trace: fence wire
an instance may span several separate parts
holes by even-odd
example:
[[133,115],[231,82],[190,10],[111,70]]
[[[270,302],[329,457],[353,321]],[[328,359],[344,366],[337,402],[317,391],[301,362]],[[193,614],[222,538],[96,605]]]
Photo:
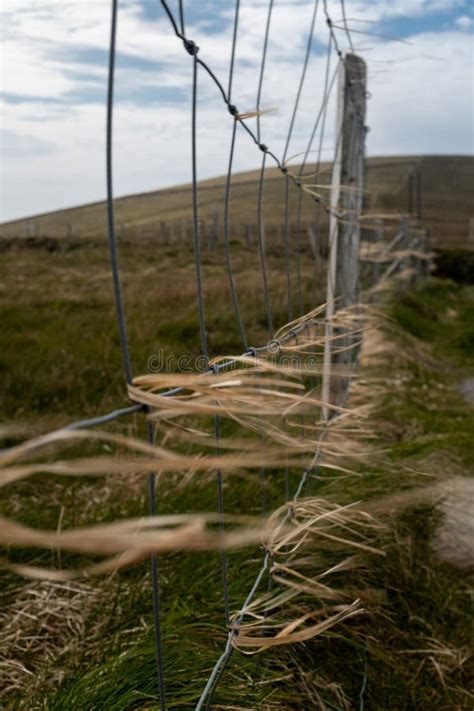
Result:
[[[301,266],[301,220],[303,199],[311,200],[317,217],[321,208],[336,221],[346,218],[319,190],[322,153],[329,105],[344,56],[337,35],[338,28],[329,15],[327,0],[322,0],[328,35],[322,96],[300,165],[296,172],[290,171],[288,157],[315,40],[315,31],[320,0],[315,0],[312,8],[304,55],[281,159],[264,143],[260,110],[274,5],[273,0],[269,0],[264,31],[256,99],[256,132],[252,130],[232,99],[239,31],[240,1],[235,1],[227,90],[211,67],[200,55],[200,49],[187,34],[185,6],[182,0],[177,3],[177,18],[166,0],[159,0],[173,32],[191,58],[192,85],[190,115],[191,119],[192,195],[195,271],[201,353],[205,358],[209,377],[239,364],[239,358],[230,358],[209,367],[209,352],[202,266],[202,237],[199,211],[198,140],[197,103],[202,70],[216,86],[233,121],[224,196],[224,247],[227,273],[235,318],[242,345],[243,355],[256,358],[273,351],[313,326],[315,320],[307,319],[292,328],[278,340],[274,339],[275,328],[268,273],[263,212],[265,177],[269,159],[273,162],[283,176],[284,249],[286,274],[286,307],[289,323],[295,316],[295,310],[301,317],[305,311]],[[269,338],[268,344],[251,347],[242,314],[236,284],[230,244],[230,202],[237,133],[239,126],[262,153],[256,207],[260,269]],[[110,34],[106,142],[108,236],[116,315],[125,379],[128,384],[132,384],[133,377],[122,292],[114,210],[113,175],[113,123],[115,70],[117,47],[118,0],[111,0],[112,5]],[[223,595],[224,621],[228,634],[224,648],[210,673],[196,706],[196,711],[209,707],[214,692],[235,650],[234,642],[248,606],[268,574],[271,585],[271,553],[267,550],[253,584],[237,616],[232,620],[230,610],[227,557],[223,546],[220,556]],[[166,711],[166,700],[160,608],[159,570],[157,556],[151,556],[152,596],[156,662],[160,709]],[[135,414],[149,415],[150,408],[135,403],[99,416],[69,424],[67,429],[81,429],[95,427]],[[318,463],[320,451],[319,446],[311,462],[300,475],[292,500],[296,501],[301,495],[308,480]],[[217,504],[220,532],[224,533],[224,516],[225,506],[222,473],[216,470]],[[156,496],[156,475],[151,471],[148,478],[149,515],[155,515],[159,507]],[[290,187],[297,188],[296,245],[292,244]],[[221,419],[218,415],[214,417],[215,454],[220,455]],[[319,138],[314,172],[306,175],[305,170],[319,131]],[[265,513],[268,503],[264,468],[261,472],[261,510]],[[353,46],[342,0],[343,31],[353,52]],[[184,387],[173,387],[159,394],[172,398],[184,392]],[[147,441],[153,445],[155,437],[155,426],[147,419]],[[284,498],[289,501],[290,491],[288,466],[285,467]],[[293,294],[292,263],[293,255],[296,259],[296,302]],[[307,180],[315,179],[316,187],[311,191]],[[342,132],[336,136],[336,153],[342,137]],[[289,505],[283,523],[289,518],[292,509]],[[334,53],[337,57],[336,68],[331,67]],[[349,154],[355,142],[351,136]]]
[[[329,248],[336,230],[345,224],[359,230],[361,175],[350,175],[335,185],[333,168],[333,190],[330,197],[322,192],[329,187],[322,185],[322,154],[327,126],[328,108],[347,58],[340,43],[338,31],[344,35],[352,54],[354,47],[346,15],[344,0],[340,0],[342,27],[331,19],[327,0],[322,0],[324,19],[327,30],[322,97],[315,109],[315,118],[303,152],[291,158],[289,154],[315,42],[315,32],[321,0],[313,0],[307,33],[302,27],[302,37],[307,35],[300,72],[281,158],[264,143],[261,106],[275,3],[269,0],[266,10],[256,93],[256,131],[250,128],[246,115],[233,102],[233,95],[239,34],[240,0],[235,1],[227,89],[221,83],[212,67],[200,55],[200,49],[187,34],[185,4],[178,0],[176,16],[166,0],[158,0],[176,38],[180,40],[191,61],[190,131],[191,137],[192,211],[197,309],[199,324],[200,350],[206,362],[206,373],[210,378],[239,364],[241,359],[229,357],[211,366],[208,336],[202,256],[202,236],[199,201],[198,118],[197,110],[200,84],[204,73],[216,86],[233,122],[230,141],[223,203],[224,217],[223,231],[225,263],[235,320],[242,346],[242,356],[256,359],[274,352],[316,325],[318,318],[306,318],[275,340],[275,312],[272,306],[267,259],[264,213],[266,171],[271,160],[282,174],[283,248],[285,267],[286,313],[290,324],[295,317],[304,315],[304,291],[302,273],[303,247],[301,237],[303,200],[310,200],[314,211],[316,249],[323,239],[319,231],[321,209],[330,219]],[[261,154],[255,209],[258,237],[259,270],[269,340],[265,345],[250,346],[236,283],[230,239],[230,209],[237,136],[239,129],[251,139]],[[118,0],[111,0],[111,15],[107,96],[106,165],[108,240],[117,323],[125,382],[129,385],[134,381],[123,299],[114,210],[113,172],[113,128],[115,72],[117,49]],[[266,549],[259,569],[239,612],[232,617],[229,593],[229,566],[225,545],[220,550],[223,615],[227,636],[222,652],[211,670],[195,707],[196,711],[209,708],[215,691],[236,649],[235,642],[249,606],[267,578],[267,591],[272,587],[272,552]],[[153,553],[151,561],[152,612],[154,628],[157,683],[160,711],[167,711],[166,686],[162,632],[158,557]],[[72,422],[63,429],[79,430],[101,426],[132,415],[144,415],[146,422],[148,444],[155,444],[155,426],[148,417],[154,411],[148,405],[132,404],[95,417]],[[348,140],[345,148],[351,166],[362,159],[363,145],[357,142],[356,134],[364,130],[364,117],[357,109],[353,100],[356,88],[349,83],[347,90],[354,112],[350,135],[344,137],[344,121],[340,122],[335,137],[335,157],[340,154],[343,140]],[[300,474],[291,501],[297,501],[320,462],[321,444],[327,432],[327,428],[322,430],[313,458]],[[225,532],[225,503],[222,473],[218,467],[215,472],[218,527],[223,541]],[[375,256],[382,264],[399,244],[422,246],[421,236],[408,242],[405,227]],[[150,516],[155,516],[159,509],[156,492],[156,473],[148,473],[148,499]],[[262,514],[266,514],[269,505],[265,467],[259,470]],[[291,517],[289,466],[287,462],[284,469],[284,495],[288,505],[281,526]],[[221,415],[214,415],[215,451],[218,458],[221,453]],[[381,281],[385,281],[406,258],[402,253],[382,272]],[[292,188],[296,188],[296,229],[293,235],[291,224]],[[186,388],[179,386],[162,391],[160,395],[171,399],[184,393]],[[334,293],[335,263],[330,261],[327,280]],[[294,173],[289,166],[290,161],[299,156],[303,157]],[[313,171],[306,172],[311,152],[316,152]],[[312,279],[314,289],[317,275],[317,253],[313,251],[315,269]],[[350,191],[341,208],[340,198],[346,188]],[[301,435],[305,437],[305,418],[301,415]],[[264,427],[259,426],[260,443],[264,442]],[[296,297],[292,269],[293,260],[296,273]]]

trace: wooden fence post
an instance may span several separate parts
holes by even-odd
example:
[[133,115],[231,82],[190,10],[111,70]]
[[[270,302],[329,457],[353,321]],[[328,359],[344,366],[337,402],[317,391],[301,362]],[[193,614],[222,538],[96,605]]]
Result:
[[[342,330],[338,329],[338,349],[342,346],[346,349],[335,353],[330,342],[334,334],[330,322],[336,311],[356,303],[358,299],[359,285],[359,265],[360,215],[363,202],[366,95],[366,63],[355,54],[347,54],[340,66],[336,128],[336,145],[333,168],[330,205],[329,250],[326,315],[327,319],[322,394],[323,402],[337,405],[344,401],[350,378],[331,378],[331,368],[333,364],[349,367],[353,362],[356,342],[353,335],[344,336]],[[330,416],[328,407],[323,407],[323,416],[327,420]]]

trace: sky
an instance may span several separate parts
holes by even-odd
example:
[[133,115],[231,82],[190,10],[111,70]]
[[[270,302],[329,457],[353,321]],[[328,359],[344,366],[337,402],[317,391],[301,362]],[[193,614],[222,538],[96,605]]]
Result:
[[[2,0],[0,8],[1,35],[1,221],[105,199],[105,113],[111,0]],[[345,0],[345,12],[355,51],[366,60],[368,71],[367,155],[428,154],[474,154],[473,117],[474,67],[472,0]],[[191,181],[191,144],[190,121],[192,60],[176,37],[159,0],[119,0],[114,128],[114,191],[117,196],[157,189]],[[315,0],[274,0],[261,102],[263,108],[272,109],[261,118],[262,141],[278,156],[282,156],[303,65]],[[235,0],[184,0],[186,35],[200,46],[200,54],[227,88]],[[254,110],[269,0],[241,0],[232,100],[241,112]],[[232,120],[213,82],[201,71],[198,86],[198,177],[202,179],[226,173]],[[304,151],[322,100],[329,32],[320,0],[309,63],[288,152],[295,160]],[[238,131],[234,170],[257,168],[262,156],[244,131]],[[342,26],[341,0],[327,0],[340,50],[347,51],[350,43]],[[329,102],[322,156],[330,160],[334,147],[335,101]],[[168,0],[170,9],[178,16],[176,0]],[[336,57],[332,58],[331,73],[336,67]],[[255,118],[248,122],[255,129]]]

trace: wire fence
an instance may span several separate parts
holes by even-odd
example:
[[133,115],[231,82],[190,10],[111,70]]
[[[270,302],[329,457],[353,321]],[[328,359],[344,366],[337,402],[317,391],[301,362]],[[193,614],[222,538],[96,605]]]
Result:
[[[240,0],[235,1],[227,80],[220,79],[206,58],[206,47],[199,47],[187,33],[186,8],[181,0],[174,5],[163,0],[159,3],[175,37],[189,57],[191,78],[190,115],[192,197],[192,228],[200,347],[209,378],[242,367],[242,359],[261,359],[310,334],[323,323],[320,312],[304,315],[305,294],[327,268],[327,319],[332,322],[342,297],[346,307],[358,302],[360,284],[372,288],[372,295],[396,270],[411,270],[412,276],[419,272],[419,264],[427,264],[428,245],[424,231],[405,220],[398,231],[375,215],[364,214],[365,70],[354,79],[353,66],[364,69],[364,63],[357,56],[342,1],[340,5],[341,19],[332,19],[326,0],[312,3],[307,27],[300,28],[306,39],[281,155],[265,142],[265,112],[262,100],[275,7],[272,0],[266,6],[254,109],[245,111],[233,101],[239,38]],[[223,222],[214,221],[212,245],[218,242],[223,247],[224,265],[243,356],[213,360],[209,345],[202,252],[205,245],[201,215],[198,150],[199,130],[198,97],[203,80],[212,82],[221,97],[224,121],[231,121],[230,145],[221,148],[228,151],[228,166],[222,203]],[[253,144],[260,160],[255,199],[255,238],[268,342],[259,346],[251,346],[247,318],[242,306],[233,263],[231,206],[237,137],[241,135]],[[133,404],[68,426],[65,430],[81,430],[97,427],[140,412],[146,419],[147,443],[154,445],[156,432],[153,406],[145,400],[134,401],[134,381],[120,271],[117,226],[114,209],[113,132],[115,67],[117,52],[118,0],[112,0],[107,107],[107,133],[106,148],[108,237],[116,313],[124,376]],[[228,589],[229,564],[224,544],[220,550],[223,609],[223,626],[227,631],[226,643],[203,685],[196,710],[208,708],[227,664],[238,648],[237,640],[250,605],[265,583],[272,585],[273,552],[267,548],[252,586],[237,613],[232,613]],[[274,165],[280,174],[282,218],[278,238],[284,257],[285,311],[290,326],[282,332],[276,320],[268,267],[268,227],[264,215],[265,191],[269,165]],[[302,152],[292,159],[289,153],[300,113],[302,92],[310,79],[314,52],[325,52],[322,97]],[[150,557],[157,679],[161,710],[167,709],[161,619],[159,559],[155,553]],[[322,420],[328,425],[320,430],[319,443],[325,438],[332,416],[347,396],[347,389],[336,397],[330,368],[338,362],[333,348],[334,330],[326,321],[326,355],[322,386],[323,396]],[[294,492],[289,491],[288,465],[285,474],[283,495],[289,504],[280,525],[284,525],[292,516],[292,503],[298,500],[320,462],[321,449],[319,444],[299,476]],[[331,181],[323,171],[323,157],[331,107],[337,118],[333,141],[334,161]],[[226,509],[222,471],[216,470],[218,526],[224,537]],[[156,493],[156,473],[148,473],[149,514],[154,517],[159,510]],[[222,415],[213,414],[213,434],[217,458],[221,453]],[[264,467],[259,470],[262,515],[268,514],[266,471]],[[160,398],[176,399],[188,390],[183,384],[160,390]],[[311,286],[304,277],[302,267],[303,258],[311,260]],[[312,221],[303,218],[303,206],[311,204]],[[262,442],[267,434],[262,421],[256,428]],[[351,278],[355,286],[349,297],[343,292]],[[347,337],[348,329],[339,327],[337,338]],[[306,422],[303,414],[298,424],[304,434]],[[342,271],[344,284],[339,285]]]

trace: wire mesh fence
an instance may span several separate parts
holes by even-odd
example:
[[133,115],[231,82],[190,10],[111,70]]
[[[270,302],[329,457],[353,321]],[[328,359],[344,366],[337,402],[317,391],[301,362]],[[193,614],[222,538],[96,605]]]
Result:
[[[298,502],[317,468],[328,465],[323,440],[343,410],[355,364],[364,312],[357,309],[361,287],[373,295],[395,271],[405,269],[415,278],[421,264],[427,264],[428,244],[423,230],[405,220],[399,227],[364,211],[365,63],[356,55],[342,1],[342,19],[332,19],[326,0],[311,3],[307,26],[300,28],[306,38],[281,154],[265,142],[265,111],[263,95],[275,7],[272,0],[265,5],[260,52],[252,70],[257,78],[255,104],[251,107],[234,104],[241,2],[235,1],[227,77],[221,80],[206,56],[208,48],[199,46],[187,33],[185,3],[159,2],[172,34],[189,57],[191,84],[189,108],[191,155],[191,201],[189,217],[172,222],[158,219],[140,228],[140,238],[152,239],[157,246],[193,243],[196,303],[199,319],[199,341],[204,370],[190,378],[149,375],[134,377],[119,261],[120,242],[135,239],[134,231],[116,219],[113,183],[113,129],[115,69],[117,50],[118,0],[112,0],[107,109],[107,213],[110,260],[124,376],[131,404],[91,419],[77,421],[37,442],[33,449],[137,413],[146,421],[147,453],[156,457],[155,442],[159,428],[177,420],[190,430],[187,417],[205,415],[215,454],[210,466],[215,475],[217,510],[216,524],[222,592],[222,626],[227,635],[223,648],[203,684],[195,709],[207,708],[232,655],[248,647],[258,650],[279,642],[264,624],[283,589],[275,574],[280,547],[290,554],[278,536],[294,518]],[[254,582],[235,613],[229,597],[229,564],[226,549],[229,513],[225,500],[224,474],[229,464],[223,434],[223,420],[230,417],[253,432],[263,452],[270,438],[284,446],[269,463],[247,465],[260,481],[261,516],[269,516],[268,469],[280,469],[283,509],[264,551]],[[228,167],[221,198],[202,209],[199,175],[199,93],[204,81],[213,83],[221,100],[222,121],[230,122],[230,143],[219,147],[228,154]],[[242,354],[224,357],[212,351],[207,320],[214,304],[207,304],[203,252],[214,251],[226,280]],[[243,244],[258,273],[259,317],[268,336],[264,344],[252,345],[250,319],[242,305],[242,283],[236,279],[234,265],[235,249]],[[238,139],[252,143],[260,163],[256,177],[249,185],[254,192],[252,215],[239,216],[239,197],[233,180]],[[161,613],[159,557],[149,542],[157,679],[160,709],[168,708]],[[291,158],[303,95],[314,69],[312,60],[317,52],[325,58],[322,95],[301,150]],[[295,375],[281,355],[295,356],[305,382],[305,395],[293,398],[288,381],[267,384],[261,374]],[[281,309],[276,307],[267,260],[276,250],[283,258]],[[147,473],[150,523],[159,512],[155,469]],[[3,452],[4,476],[26,476],[35,470],[11,471],[19,450]],[[329,132],[335,160],[329,165],[323,160],[330,121],[337,127]],[[351,604],[330,619],[330,625],[356,612]],[[288,471],[299,467],[299,474],[291,492]],[[308,628],[299,639],[325,628],[326,622]],[[265,205],[269,180],[274,186],[271,206]],[[254,611],[263,589],[269,593],[261,609]],[[307,464],[295,463],[293,452],[304,453]],[[264,625],[249,625],[256,614]],[[316,358],[313,367],[308,366],[309,356]],[[288,406],[275,405],[279,397]],[[238,396],[227,397],[233,387]],[[334,515],[333,510],[315,516]],[[320,297],[326,287],[326,301]]]

